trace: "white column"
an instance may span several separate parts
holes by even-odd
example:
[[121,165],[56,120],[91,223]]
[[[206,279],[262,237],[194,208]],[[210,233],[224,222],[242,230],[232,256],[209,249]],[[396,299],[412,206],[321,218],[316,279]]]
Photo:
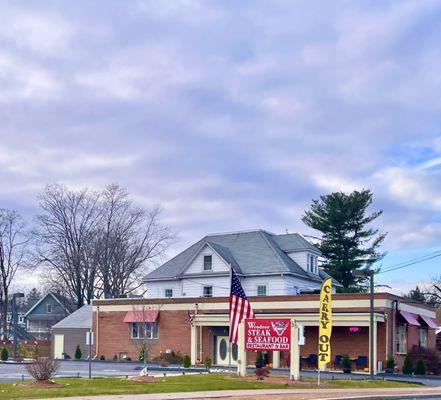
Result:
[[197,347],[198,349],[197,342],[197,328],[195,324],[194,323],[191,327],[191,364],[194,365],[196,364],[197,356]]
[[247,357],[247,353],[245,349],[245,324],[243,320],[239,325],[238,328],[238,359],[237,372],[239,376],[246,376]]
[[280,368],[280,351],[273,351],[273,360],[272,365],[273,363],[273,368]]
[[291,321],[291,340],[290,363],[290,379],[296,381],[300,379],[300,347],[298,343],[298,325],[293,318]]

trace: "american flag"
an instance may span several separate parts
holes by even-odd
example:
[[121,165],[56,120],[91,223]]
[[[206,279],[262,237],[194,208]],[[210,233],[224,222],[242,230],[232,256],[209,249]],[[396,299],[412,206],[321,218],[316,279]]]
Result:
[[231,286],[230,290],[229,311],[230,325],[229,332],[229,339],[230,343],[237,343],[238,339],[238,327],[244,318],[254,318],[254,313],[238,278],[233,269],[231,272]]
[[188,314],[188,320],[191,326],[193,326],[194,322],[194,315],[190,314],[190,312],[191,311],[187,310]]

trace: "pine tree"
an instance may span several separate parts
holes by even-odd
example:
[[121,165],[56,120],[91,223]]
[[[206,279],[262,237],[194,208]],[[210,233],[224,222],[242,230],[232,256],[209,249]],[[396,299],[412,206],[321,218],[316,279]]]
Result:
[[82,352],[79,345],[77,345],[75,352],[75,356],[74,354],[75,359],[80,360],[82,357]]
[[409,374],[409,375],[413,373],[413,364],[412,359],[410,353],[408,353],[405,358],[403,366],[403,371],[402,369],[403,374]]
[[378,250],[386,235],[368,226],[381,215],[383,211],[377,211],[369,214],[367,210],[373,200],[373,194],[369,189],[361,191],[355,191],[348,195],[341,192],[337,192],[322,196],[317,200],[313,200],[310,210],[304,213],[302,220],[306,225],[322,233],[322,241],[319,247],[325,260],[323,266],[324,270],[343,285],[343,291],[348,292],[360,291],[358,284],[362,278],[355,278],[350,271],[370,267],[386,255]]
[[0,355],[0,359],[3,361],[7,361],[9,357],[9,354],[6,348],[3,348]]
[[415,368],[415,374],[418,375],[425,375],[426,373],[426,367],[422,359],[420,359],[417,364]]

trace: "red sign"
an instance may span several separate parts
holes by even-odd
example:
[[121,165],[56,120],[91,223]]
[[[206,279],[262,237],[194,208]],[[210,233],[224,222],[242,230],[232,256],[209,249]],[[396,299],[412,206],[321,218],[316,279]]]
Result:
[[291,331],[291,319],[280,319],[274,318],[272,319],[246,319],[245,324],[245,346],[246,350],[265,350],[286,351],[290,351]]

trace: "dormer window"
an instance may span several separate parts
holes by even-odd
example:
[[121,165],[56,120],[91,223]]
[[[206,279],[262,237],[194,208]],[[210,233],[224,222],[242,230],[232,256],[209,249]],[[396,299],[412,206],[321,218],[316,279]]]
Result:
[[212,270],[212,255],[205,255],[204,258],[204,271],[208,271]]
[[309,254],[308,255],[307,270],[312,273],[317,274],[318,272],[317,258],[315,255]]

